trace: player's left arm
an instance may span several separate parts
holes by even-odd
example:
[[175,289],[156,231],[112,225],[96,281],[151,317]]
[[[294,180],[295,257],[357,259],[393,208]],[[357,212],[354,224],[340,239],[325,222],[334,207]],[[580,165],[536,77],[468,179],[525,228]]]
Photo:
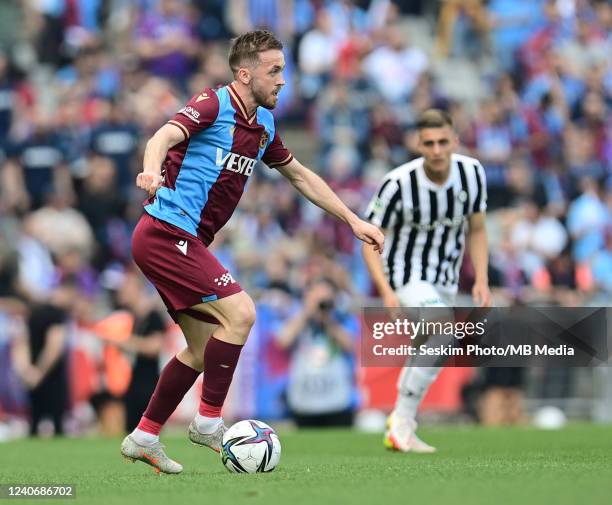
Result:
[[384,236],[380,229],[372,224],[362,220],[346,206],[321,177],[303,165],[293,157],[287,164],[275,167],[280,173],[288,179],[295,188],[314,204],[348,224],[351,228],[355,236],[364,242],[373,245],[375,250],[382,253],[384,242]]
[[472,293],[475,302],[482,307],[489,307],[491,304],[491,295],[488,284],[488,241],[485,223],[485,212],[478,212],[471,215],[469,219],[468,242],[471,257],[475,272],[475,280]]

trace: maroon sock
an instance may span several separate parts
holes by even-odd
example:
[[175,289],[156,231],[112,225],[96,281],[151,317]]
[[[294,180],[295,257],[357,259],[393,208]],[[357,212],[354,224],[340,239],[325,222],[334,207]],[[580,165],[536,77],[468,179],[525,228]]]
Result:
[[200,373],[187,365],[179,361],[175,356],[168,363],[162,371],[153,394],[144,413],[140,424],[146,427],[147,421],[152,421],[162,426],[174,411],[187,392],[192,386]]
[[228,392],[237,363],[243,346],[229,343],[219,340],[212,335],[205,348],[204,359],[204,380],[199,412],[208,417],[215,417],[220,415],[220,412]]

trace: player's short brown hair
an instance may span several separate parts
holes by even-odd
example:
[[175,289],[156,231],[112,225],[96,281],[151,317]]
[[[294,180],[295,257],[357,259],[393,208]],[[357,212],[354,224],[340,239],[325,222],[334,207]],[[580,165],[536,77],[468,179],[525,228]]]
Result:
[[453,127],[453,122],[449,113],[440,109],[428,109],[422,112],[417,121],[416,126],[417,130],[421,130],[427,128],[441,128],[445,126]]
[[258,53],[273,49],[282,50],[283,46],[282,42],[271,32],[266,30],[255,30],[246,33],[232,40],[229,55],[229,64],[234,75],[243,64],[256,64],[259,60]]

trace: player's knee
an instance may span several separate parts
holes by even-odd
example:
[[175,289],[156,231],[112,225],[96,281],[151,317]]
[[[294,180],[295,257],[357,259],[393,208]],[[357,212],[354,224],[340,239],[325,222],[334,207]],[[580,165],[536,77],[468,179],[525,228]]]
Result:
[[247,296],[245,296],[236,307],[232,319],[232,326],[240,333],[248,334],[255,321],[256,313],[255,305],[251,298]]

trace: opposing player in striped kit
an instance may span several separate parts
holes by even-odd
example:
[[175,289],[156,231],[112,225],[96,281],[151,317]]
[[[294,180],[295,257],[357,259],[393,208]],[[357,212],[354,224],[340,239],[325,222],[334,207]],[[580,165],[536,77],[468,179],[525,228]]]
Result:
[[144,461],[163,473],[180,473],[183,466],[167,457],[159,441],[159,431],[200,374],[205,373],[199,412],[188,428],[189,439],[195,444],[218,450],[225,429],[221,412],[239,357],[255,318],[254,302],[208,249],[216,233],[230,218],[259,159],[276,169],[290,181],[294,187],[311,201],[350,226],[355,236],[381,251],[385,237],[377,227],[360,219],[350,211],[322,179],[295,159],[282,143],[270,111],[276,106],[279,93],[284,84],[283,71],[285,65],[281,42],[269,31],[257,30],[242,35],[233,41],[228,59],[235,78],[231,84],[217,89],[208,88],[199,93],[148,141],[144,156],[144,169],[137,177],[137,185],[151,194],[144,213],[133,234],[132,249],[134,260],[150,281],[154,284],[172,316],[179,323],[188,345],[166,365],[138,427],[124,439],[120,450],[127,459]]
[[[488,246],[485,226],[486,184],[484,169],[477,159],[454,153],[458,146],[458,140],[449,115],[441,110],[431,109],[423,112],[417,123],[419,149],[422,156],[391,171],[384,178],[377,193],[366,210],[367,219],[382,229],[386,237],[386,244],[381,258],[370,245],[363,244],[362,252],[371,276],[386,307],[453,307],[458,289],[459,274],[467,238],[475,273],[475,281],[472,292],[475,302],[481,306],[490,306],[490,292],[488,286]],[[390,417],[384,440],[385,447],[405,452],[433,453],[436,449],[416,437],[416,412],[425,393],[438,374],[445,358],[417,355],[402,371],[398,383],[398,395],[395,408]]]

